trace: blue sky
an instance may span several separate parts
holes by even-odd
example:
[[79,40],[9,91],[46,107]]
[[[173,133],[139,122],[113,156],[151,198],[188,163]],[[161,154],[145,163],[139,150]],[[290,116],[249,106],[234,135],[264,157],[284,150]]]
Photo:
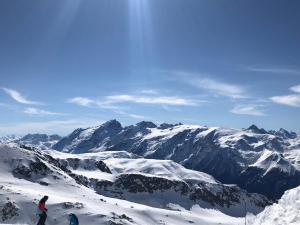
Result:
[[237,1],[233,0],[99,0],[62,0],[27,1],[1,0],[0,8],[0,134],[40,132],[66,134],[75,128],[96,125],[104,121],[115,118],[125,125],[133,124],[142,120],[150,120],[156,122],[182,123],[243,128],[254,123],[267,129],[277,129],[281,127],[300,132],[300,24],[300,1],[266,0]]

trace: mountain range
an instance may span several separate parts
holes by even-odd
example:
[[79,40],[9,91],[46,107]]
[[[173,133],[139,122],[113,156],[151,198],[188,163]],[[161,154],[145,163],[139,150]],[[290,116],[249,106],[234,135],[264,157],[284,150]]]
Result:
[[[276,131],[267,131],[254,125],[244,129],[239,129],[178,124],[163,124],[157,125],[152,122],[143,121],[131,126],[123,126],[116,120],[111,120],[98,126],[77,129],[67,136],[40,134],[30,134],[23,136],[10,135],[0,138],[1,173],[0,186],[0,195],[9,196],[0,203],[0,221],[13,223],[18,222],[32,224],[34,220],[32,213],[35,206],[30,199],[47,192],[56,197],[50,203],[50,208],[55,211],[55,218],[50,218],[50,223],[57,223],[65,214],[75,210],[82,220],[95,225],[100,221],[104,224],[114,225],[129,224],[183,224],[190,223],[215,225],[222,221],[227,225],[240,224],[244,221],[238,218],[248,213],[259,215],[247,217],[248,224],[284,224],[296,224],[300,221],[294,215],[299,208],[298,204],[300,179],[300,135],[283,129]],[[140,215],[140,207],[148,211]],[[98,204],[91,208],[89,204],[93,205],[95,200]],[[102,207],[108,207],[101,215]],[[28,213],[21,212],[25,206]],[[274,212],[287,216],[276,216]],[[83,192],[86,199],[80,198]]]
[[133,125],[124,127],[116,120],[111,120],[98,126],[87,128],[79,128],[63,138],[57,135],[30,134],[18,139],[14,138],[12,142],[38,147],[42,149],[52,149],[74,154],[107,151],[125,151],[149,159],[171,160],[180,164],[186,168],[207,173],[223,183],[230,184],[236,184],[240,187],[252,193],[260,193],[273,200],[279,199],[285,191],[300,185],[300,163],[297,159],[300,151],[300,136],[295,133],[282,129],[275,131],[267,131],[254,125],[246,129],[238,129],[177,124],[163,124],[157,125],[152,122],[143,121]]
[[55,150],[77,154],[81,153],[107,151],[126,151],[150,159],[163,159],[172,160],[180,164],[189,169],[205,172],[211,175],[223,183],[232,184],[236,184],[250,192],[263,194],[272,200],[279,199],[286,190],[300,185],[300,177],[299,162],[296,160],[299,154],[300,144],[300,136],[293,132],[289,132],[283,129],[276,131],[268,131],[261,129],[254,125],[246,129],[236,129],[193,125],[173,124],[165,124],[157,125],[151,122],[144,121],[131,126],[123,127],[117,120],[111,120],[99,126],[84,129],[80,128],[75,130],[69,135],[63,138],[51,147]]

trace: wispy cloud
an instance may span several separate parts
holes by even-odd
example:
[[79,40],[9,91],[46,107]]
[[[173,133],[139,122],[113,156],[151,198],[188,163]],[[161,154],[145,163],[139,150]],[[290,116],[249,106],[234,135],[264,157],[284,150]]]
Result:
[[2,90],[12,98],[19,103],[23,104],[34,105],[40,105],[41,103],[29,100],[27,98],[17,91],[12,89],[6,88],[2,88]]
[[247,98],[247,96],[245,88],[239,85],[223,82],[210,78],[208,78],[208,75],[196,74],[191,73],[187,72],[176,72],[177,75],[186,83],[200,89],[208,91],[215,95],[223,96],[235,99]]
[[274,102],[276,103],[285,105],[295,107],[300,107],[300,95],[293,94],[293,95],[276,96],[271,97],[270,99]]
[[97,100],[85,97],[75,97],[67,100],[68,103],[76,104],[77,105],[86,107],[97,108],[106,109],[115,110],[119,110],[120,108],[120,107],[113,105],[109,102],[104,100]]
[[124,110],[118,109],[114,110],[113,111],[113,112],[123,117],[137,119],[149,119],[149,117],[142,115],[131,113],[128,112]]
[[182,109],[179,107],[173,106],[169,106],[166,105],[162,106],[163,109],[167,111],[174,112],[182,112]]
[[129,117],[136,119],[146,119],[146,117],[142,115],[132,114],[128,114]]
[[297,93],[300,93],[300,85],[297,85],[292,87],[291,86],[290,90]]
[[141,90],[140,93],[144,94],[153,95],[157,95],[160,93],[158,91],[151,89],[144,89],[146,90]]
[[67,102],[69,103],[73,103],[81,106],[85,106],[87,107],[92,106],[96,104],[96,101],[85,97],[73,97],[75,98],[68,99]]
[[272,101],[276,103],[285,105],[293,107],[300,107],[300,85],[292,86],[292,87],[289,89],[297,94],[284,95],[280,96],[274,96],[270,98]]
[[126,95],[117,95],[107,96],[106,99],[106,103],[112,103],[110,104],[119,103],[124,103],[128,102],[142,104],[151,104],[164,105],[185,106],[195,106],[199,105],[200,102],[196,100],[175,96],[144,96],[128,95],[124,94]]
[[26,114],[40,116],[55,115],[66,115],[62,113],[53,112],[40,109],[36,108],[28,107],[30,108],[26,108],[23,112]]
[[295,69],[280,67],[267,67],[253,66],[249,66],[251,67],[246,67],[246,70],[254,72],[268,73],[279,74],[300,74],[300,70],[299,69]]
[[126,103],[147,104],[157,105],[184,106],[197,106],[202,103],[203,103],[203,101],[194,99],[175,96],[160,96],[154,95],[156,96],[142,95],[143,96],[133,95],[124,94],[120,95],[115,95],[105,96],[103,99],[99,100],[94,100],[89,98],[81,97],[77,97],[69,99],[68,102],[82,106],[89,107],[96,107],[110,109],[116,109],[120,108],[116,105],[118,104]]
[[237,105],[239,106],[235,106],[230,112],[231,112],[235,114],[245,115],[256,116],[265,116],[265,114],[260,108],[260,106],[256,105]]

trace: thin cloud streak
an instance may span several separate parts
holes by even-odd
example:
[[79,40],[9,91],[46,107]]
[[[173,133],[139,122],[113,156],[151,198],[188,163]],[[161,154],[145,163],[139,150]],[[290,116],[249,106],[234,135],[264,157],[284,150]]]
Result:
[[107,96],[106,99],[106,103],[112,103],[110,104],[121,103],[129,102],[133,103],[148,104],[167,105],[184,106],[197,106],[199,105],[199,101],[191,99],[184,98],[175,96],[147,96],[142,96],[128,95],[124,94],[126,95],[117,95]]
[[182,106],[197,106],[204,102],[199,100],[194,99],[190,99],[176,96],[144,96],[130,95],[124,94],[122,95],[113,95],[104,97],[102,100],[94,100],[89,98],[81,97],[77,97],[67,100],[68,103],[71,103],[76,104],[80,106],[91,107],[95,107],[109,109],[119,109],[119,107],[115,104],[129,103],[142,104],[159,105]]
[[182,80],[186,83],[197,88],[208,91],[215,95],[228,97],[234,99],[239,99],[248,98],[246,94],[246,90],[241,86],[233,84],[223,82],[219,81],[209,78],[207,78],[207,75],[195,74],[187,72],[175,72],[181,79]]
[[144,89],[146,90],[141,90],[140,93],[150,95],[157,95],[160,93],[158,91],[151,89]]
[[91,98],[81,97],[73,97],[75,98],[68,99],[67,102],[68,103],[74,104],[85,107],[98,108],[106,109],[117,110],[119,109],[119,107],[111,105],[107,102],[97,100],[89,99]]
[[260,107],[256,105],[237,105],[239,106],[235,106],[232,110],[230,110],[231,113],[243,115],[258,116],[265,116],[266,114],[258,108]]
[[132,114],[128,114],[129,117],[136,119],[146,119],[146,117],[142,115]]
[[33,101],[26,99],[27,98],[23,96],[17,91],[12,89],[6,88],[2,88],[3,91],[13,99],[17,102],[22,104],[35,105],[41,105],[41,103]]
[[40,116],[49,116],[54,115],[52,116],[59,115],[66,115],[62,113],[52,112],[36,108],[28,107],[30,108],[26,108],[23,112],[26,114]]

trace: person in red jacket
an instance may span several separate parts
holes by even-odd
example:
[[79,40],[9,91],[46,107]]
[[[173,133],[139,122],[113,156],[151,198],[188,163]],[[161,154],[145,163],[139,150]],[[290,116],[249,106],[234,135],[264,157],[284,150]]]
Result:
[[38,222],[37,225],[45,225],[45,222],[47,218],[47,212],[46,214],[47,210],[46,205],[45,206],[47,199],[48,201],[48,196],[44,196],[40,201],[38,205],[39,213],[39,217],[40,217]]

